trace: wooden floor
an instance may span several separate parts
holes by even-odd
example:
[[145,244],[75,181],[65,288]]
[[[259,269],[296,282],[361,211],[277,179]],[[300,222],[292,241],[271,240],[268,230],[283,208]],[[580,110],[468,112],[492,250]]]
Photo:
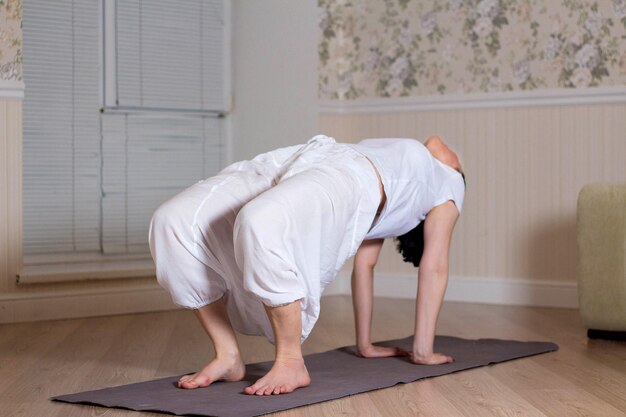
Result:
[[[586,338],[577,310],[502,306],[461,303],[444,303],[437,333],[468,338],[494,337],[507,339],[552,341],[560,345],[559,351],[460,372],[273,414],[280,417],[374,416],[626,416],[626,343],[592,340]],[[0,416],[156,416],[160,414],[51,402],[47,398],[57,395],[181,374],[198,369],[212,356],[210,344],[191,311],[167,312],[7,325],[0,326]],[[353,344],[352,313],[350,299],[344,296],[323,297],[321,318],[304,346],[305,354]],[[374,339],[379,340],[404,337],[411,334],[414,304],[409,300],[378,299],[375,306]],[[263,338],[242,336],[240,342],[245,362],[253,362],[272,359],[273,349]]]

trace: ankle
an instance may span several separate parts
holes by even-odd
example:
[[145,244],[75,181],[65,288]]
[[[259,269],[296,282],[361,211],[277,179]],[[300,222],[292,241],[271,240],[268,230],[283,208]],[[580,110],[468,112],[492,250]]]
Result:
[[224,361],[228,361],[237,362],[242,360],[240,352],[238,350],[232,351],[234,350],[221,350],[215,353],[217,354],[215,355],[216,359]]
[[302,353],[302,349],[300,344],[291,343],[289,344],[284,344],[276,346],[275,353],[275,357],[299,359],[303,357]]
[[276,362],[293,363],[304,363],[304,361],[303,357],[301,353],[281,353],[276,355],[275,360]]

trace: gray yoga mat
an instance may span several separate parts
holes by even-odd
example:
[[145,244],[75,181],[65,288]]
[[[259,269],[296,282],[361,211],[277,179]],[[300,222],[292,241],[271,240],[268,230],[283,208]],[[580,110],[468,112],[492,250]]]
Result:
[[[374,359],[356,357],[354,345],[305,356],[305,362],[312,380],[312,384],[288,394],[268,396],[251,396],[243,393],[243,389],[265,374],[271,368],[272,362],[265,362],[246,365],[246,379],[239,382],[217,382],[205,388],[186,390],[177,388],[176,383],[181,376],[175,376],[144,382],[54,397],[52,400],[74,403],[93,404],[102,406],[168,413],[178,415],[190,415],[224,417],[249,417],[288,409],[409,382],[509,360],[557,350],[558,345],[548,342],[526,342],[509,340],[489,339],[470,340],[447,336],[436,336],[435,351],[446,353],[455,359],[455,363],[430,366],[416,365],[401,357]],[[399,346],[407,350],[411,349],[413,336],[402,339],[386,341],[379,344],[389,346]]]

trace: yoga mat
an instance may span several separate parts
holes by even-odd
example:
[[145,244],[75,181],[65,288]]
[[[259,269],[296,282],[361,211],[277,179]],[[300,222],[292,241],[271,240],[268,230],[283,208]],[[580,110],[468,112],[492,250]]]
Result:
[[[175,384],[181,376],[175,376],[144,382],[54,397],[52,400],[74,403],[93,404],[102,406],[185,415],[224,417],[250,417],[339,398],[350,395],[459,371],[528,356],[558,350],[558,345],[548,342],[526,342],[509,340],[489,339],[471,340],[447,336],[436,336],[435,351],[451,355],[455,359],[455,363],[440,365],[416,365],[401,357],[366,359],[355,356],[355,346],[350,346],[305,356],[305,362],[312,380],[312,384],[288,394],[265,396],[251,396],[243,393],[243,389],[265,374],[271,367],[272,361],[246,365],[246,379],[239,382],[216,382],[208,387],[191,390],[178,389]],[[398,346],[411,351],[413,336],[407,338],[376,343],[385,346]]]

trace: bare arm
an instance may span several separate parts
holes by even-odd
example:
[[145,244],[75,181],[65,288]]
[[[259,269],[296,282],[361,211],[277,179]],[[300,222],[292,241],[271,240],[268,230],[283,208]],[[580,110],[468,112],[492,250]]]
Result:
[[424,225],[424,250],[420,264],[416,305],[415,330],[412,357],[413,362],[420,364],[440,364],[454,361],[451,357],[433,351],[436,324],[446,288],[448,279],[448,258],[452,232],[458,217],[458,212],[453,202],[449,201],[432,209],[427,216]]
[[373,303],[373,286],[374,268],[378,259],[384,240],[383,239],[365,240],[357,251],[354,261],[354,267],[352,273],[352,293],[357,343],[357,354],[364,357],[383,357],[409,354],[399,349],[387,347],[376,346],[371,343],[370,334]]

